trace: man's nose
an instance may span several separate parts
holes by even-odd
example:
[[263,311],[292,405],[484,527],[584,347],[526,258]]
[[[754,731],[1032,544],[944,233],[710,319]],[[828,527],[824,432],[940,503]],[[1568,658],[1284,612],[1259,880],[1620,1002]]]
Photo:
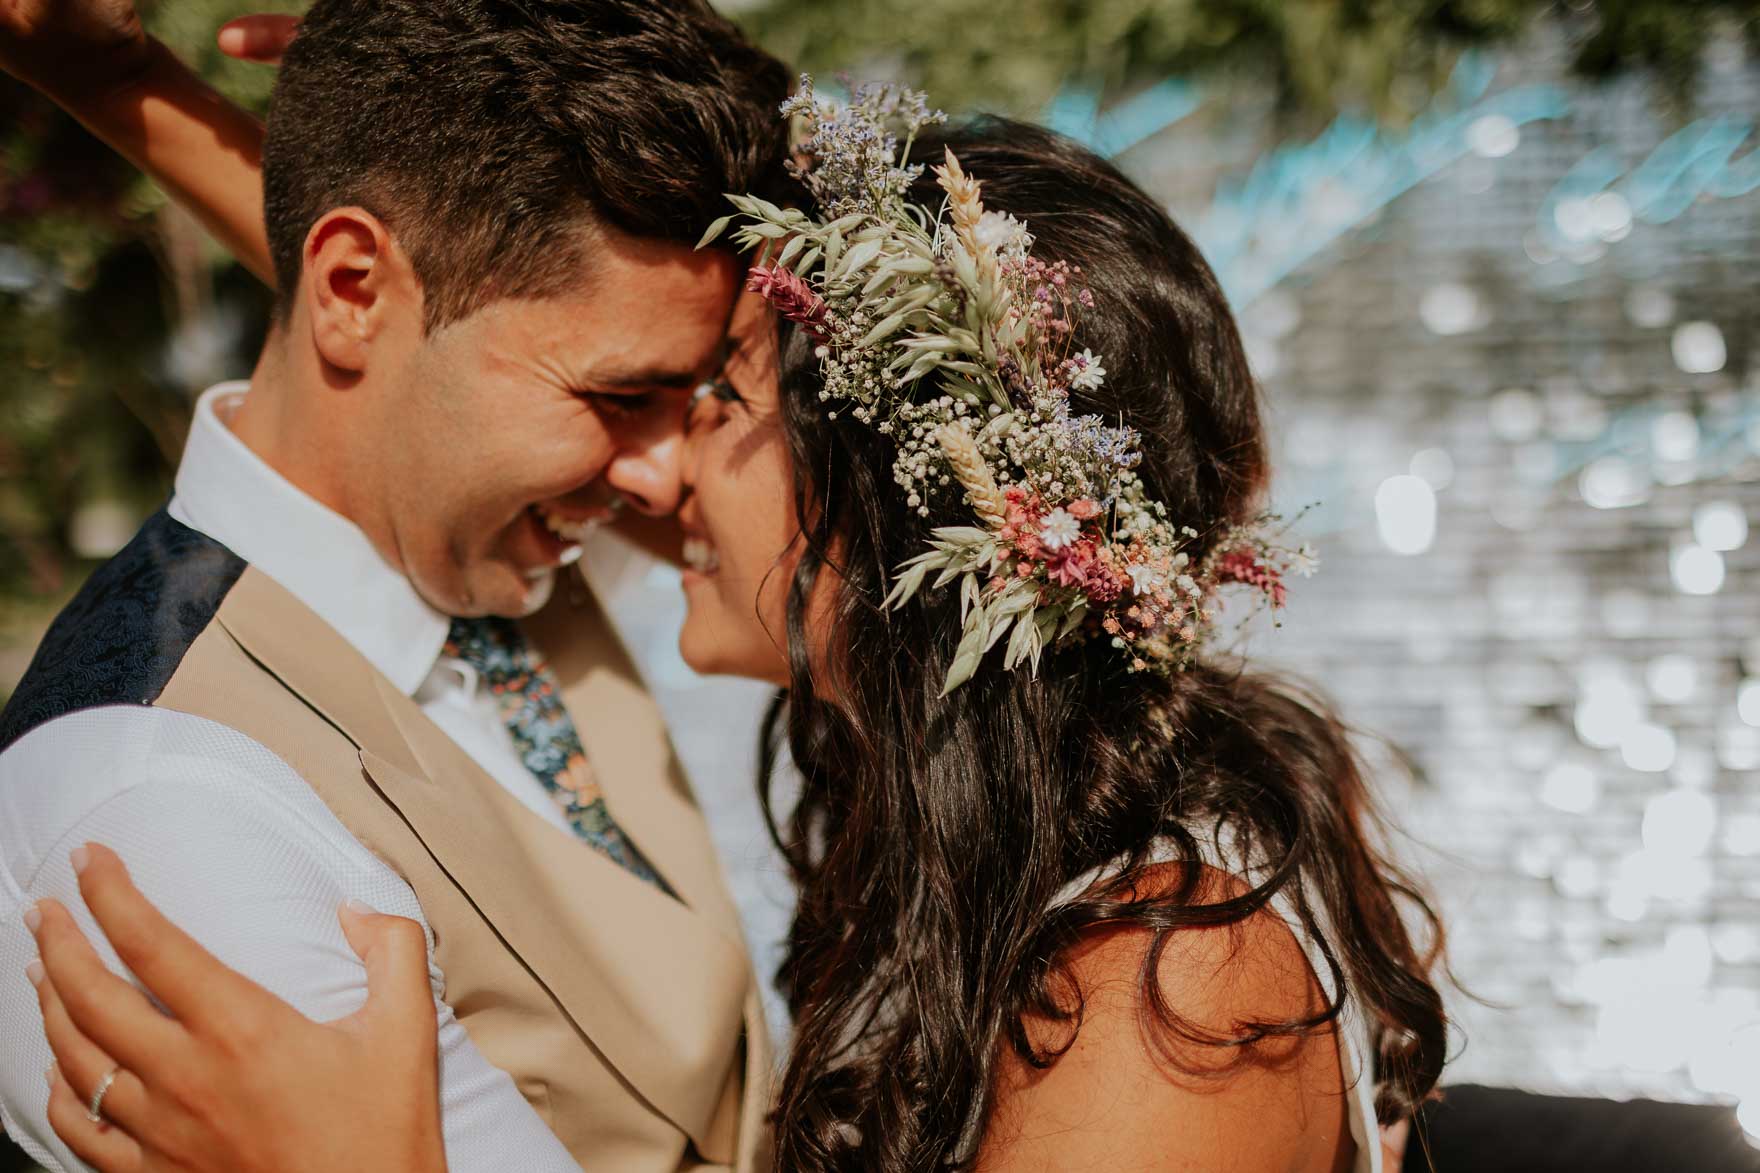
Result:
[[682,427],[676,426],[664,429],[655,429],[641,438],[641,443],[622,448],[607,467],[605,475],[606,483],[615,490],[634,508],[648,516],[666,516],[676,511],[681,495],[685,443]]

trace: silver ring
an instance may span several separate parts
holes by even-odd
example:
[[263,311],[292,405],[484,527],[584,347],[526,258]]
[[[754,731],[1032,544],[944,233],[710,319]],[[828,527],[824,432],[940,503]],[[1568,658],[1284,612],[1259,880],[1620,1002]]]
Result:
[[95,1125],[103,1121],[101,1108],[103,1099],[114,1083],[117,1076],[121,1069],[120,1066],[113,1066],[100,1080],[91,1098],[87,1113],[87,1120]]

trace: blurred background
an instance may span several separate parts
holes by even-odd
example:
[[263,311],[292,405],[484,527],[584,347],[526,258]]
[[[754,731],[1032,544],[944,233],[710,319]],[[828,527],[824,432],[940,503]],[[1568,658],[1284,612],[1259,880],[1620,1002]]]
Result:
[[[773,51],[816,72],[908,78],[949,111],[991,109],[1042,120],[1114,158],[1198,239],[1232,296],[1272,410],[1282,500],[1323,552],[1323,572],[1294,591],[1282,630],[1245,632],[1255,653],[1317,681],[1363,731],[1404,853],[1430,883],[1451,930],[1457,1055],[1445,1079],[1559,1094],[1721,1104],[1760,1146],[1760,537],[1760,288],[1760,2],[1451,0],[1269,4],[1252,0],[750,0],[722,5]],[[157,192],[36,95],[0,79],[0,695],[17,679],[54,610],[165,496],[195,392],[250,371],[268,297]],[[586,558],[668,711],[740,896],[760,969],[771,969],[788,911],[788,888],[759,823],[751,782],[760,687],[694,677],[676,656],[677,575],[607,540]],[[238,100],[261,106],[273,75],[219,57],[211,34],[229,16],[298,5],[166,0],[146,7],[149,26]]]

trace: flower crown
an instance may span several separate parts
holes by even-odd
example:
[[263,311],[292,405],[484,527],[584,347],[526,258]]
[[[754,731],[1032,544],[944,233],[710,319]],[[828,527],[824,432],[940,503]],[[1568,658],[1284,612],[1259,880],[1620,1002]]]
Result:
[[[967,175],[950,149],[934,172],[946,198],[936,214],[907,198],[923,168],[899,165],[921,128],[946,120],[920,93],[888,85],[861,86],[846,105],[816,97],[809,76],[781,110],[796,121],[799,163],[791,165],[813,194],[823,219],[750,196],[729,196],[741,220],[732,239],[744,249],[766,249],[747,284],[815,339],[829,417],[845,412],[897,441],[894,475],[908,505],[927,518],[932,503],[960,493],[978,524],[933,529],[927,550],[900,566],[884,606],[901,607],[922,588],[957,586],[963,633],[942,691],[944,696],[972,677],[987,653],[1006,638],[1003,667],[1037,666],[1045,648],[1076,639],[1106,638],[1128,658],[1131,671],[1186,667],[1213,625],[1214,593],[1225,583],[1247,584],[1275,609],[1284,604],[1286,572],[1311,573],[1313,553],[1273,544],[1268,518],[1217,534],[1198,563],[1185,550],[1200,534],[1172,524],[1134,471],[1142,457],[1137,433],[1070,410],[1070,391],[1097,391],[1107,375],[1100,356],[1073,349],[1076,321],[1094,303],[1079,267],[1035,258],[1027,225],[983,206],[979,181]],[[719,237],[736,217],[730,214],[711,225],[699,247]]]

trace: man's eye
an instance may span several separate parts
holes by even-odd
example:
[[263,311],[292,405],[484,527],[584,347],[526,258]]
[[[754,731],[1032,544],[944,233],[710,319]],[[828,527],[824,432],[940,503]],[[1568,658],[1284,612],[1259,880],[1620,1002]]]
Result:
[[724,378],[719,377],[710,381],[708,385],[710,394],[722,403],[744,403],[743,398],[732,384]]
[[589,392],[585,395],[600,409],[617,417],[629,417],[642,414],[652,408],[659,398],[655,393],[619,393]]

